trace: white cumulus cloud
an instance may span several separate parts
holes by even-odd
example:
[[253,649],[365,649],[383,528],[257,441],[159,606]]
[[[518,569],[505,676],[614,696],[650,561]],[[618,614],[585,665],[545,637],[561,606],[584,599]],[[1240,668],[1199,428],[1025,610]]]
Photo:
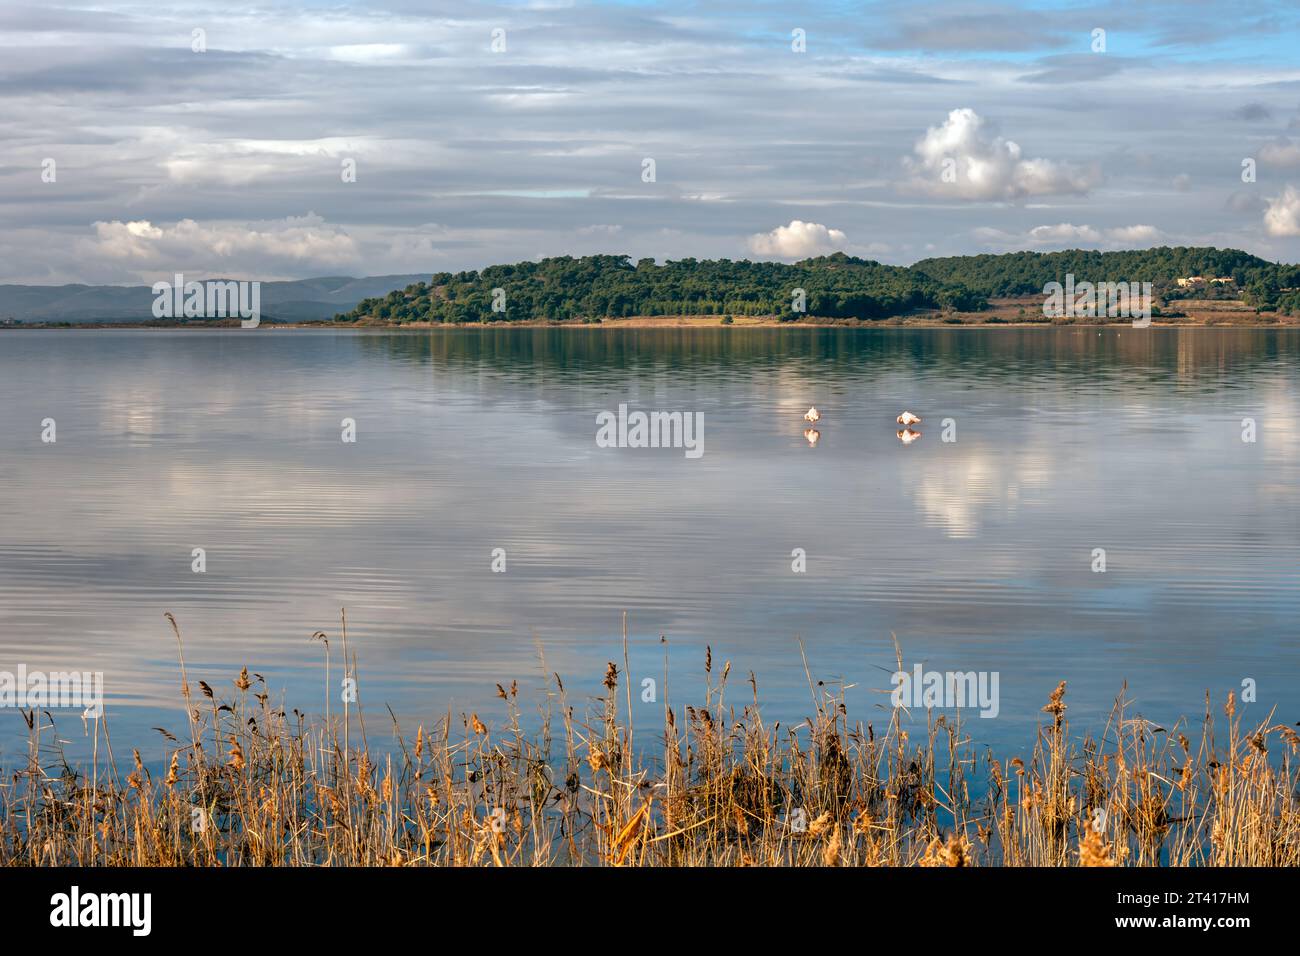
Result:
[[848,242],[845,233],[818,223],[806,222],[797,219],[784,226],[779,226],[769,232],[756,234],[749,238],[748,247],[755,255],[795,259],[827,254],[843,247]]
[[911,186],[929,194],[975,200],[1016,200],[1039,195],[1085,193],[1101,179],[1096,169],[1085,169],[1043,158],[1024,158],[1020,145],[999,135],[996,126],[969,108],[952,109],[943,125],[930,128],[914,147],[914,157],[907,157],[904,161],[912,176]]
[[1288,184],[1281,195],[1269,200],[1269,204],[1264,216],[1264,222],[1267,233],[1271,236],[1279,237],[1300,236],[1300,191]]
[[220,273],[265,274],[277,267],[296,266],[331,268],[351,263],[359,253],[356,241],[346,233],[314,214],[272,221],[248,223],[201,223],[185,218],[171,225],[156,225],[146,220],[123,222],[118,220],[94,222],[95,238],[83,242],[83,251],[89,256],[129,263],[133,268],[200,272],[211,275]]

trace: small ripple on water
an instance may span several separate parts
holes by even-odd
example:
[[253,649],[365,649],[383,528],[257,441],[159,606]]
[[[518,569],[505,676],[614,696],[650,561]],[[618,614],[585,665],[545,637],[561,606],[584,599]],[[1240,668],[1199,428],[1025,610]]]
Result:
[[[114,698],[142,712],[176,703],[165,609],[178,614],[197,668],[223,674],[249,663],[313,706],[321,694],[316,628],[336,634],[342,605],[364,674],[403,713],[437,711],[447,700],[476,701],[498,679],[538,672],[534,633],[552,657],[596,675],[619,644],[621,613],[628,609],[634,646],[657,654],[659,633],[691,654],[710,642],[753,669],[781,707],[802,708],[796,632],[817,665],[862,681],[892,662],[891,634],[931,662],[1007,673],[1008,714],[1036,714],[1038,687],[1067,676],[1112,695],[1121,680],[1194,708],[1201,691],[1258,660],[1291,686],[1300,672],[1291,632],[1300,616],[1300,516],[1290,507],[1300,487],[1300,411],[1296,407],[1300,340],[1293,336],[1156,337],[1153,347],[1043,330],[1003,337],[935,334],[695,337],[603,332],[542,348],[510,333],[474,344],[473,337],[295,335],[258,346],[204,336],[123,337],[120,333],[7,336],[0,358],[0,432],[9,443],[0,466],[0,652],[5,660],[89,660],[112,672]],[[624,400],[637,407],[704,411],[706,457],[595,448],[595,413]],[[924,439],[907,449],[896,443],[893,418],[905,406],[922,413]],[[59,417],[58,446],[20,440],[46,413]],[[824,411],[819,447],[807,448],[800,415],[812,403]],[[1252,412],[1263,423],[1257,447],[1240,442],[1237,423]],[[358,419],[358,443],[339,442],[340,418]],[[938,420],[956,418],[959,441],[940,443]],[[1107,548],[1107,574],[1089,571],[1092,548]],[[206,548],[208,572],[191,572],[191,548]],[[491,573],[493,547],[507,550],[507,573]],[[794,548],[806,551],[807,573],[791,572]],[[144,367],[130,358],[143,340],[150,346]]]

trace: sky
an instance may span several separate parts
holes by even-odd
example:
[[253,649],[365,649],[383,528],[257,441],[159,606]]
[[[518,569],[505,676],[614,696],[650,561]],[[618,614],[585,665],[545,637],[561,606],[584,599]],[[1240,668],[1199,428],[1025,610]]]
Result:
[[503,4],[404,0],[370,3],[12,3],[0,0],[0,283],[151,283],[177,273],[257,279],[433,273],[550,256],[607,253],[656,258],[794,259],[837,251],[902,265],[931,256],[1022,250],[1207,245],[1241,248],[1273,260],[1300,262],[1300,3],[1192,0],[1104,3],[598,3],[556,0]]

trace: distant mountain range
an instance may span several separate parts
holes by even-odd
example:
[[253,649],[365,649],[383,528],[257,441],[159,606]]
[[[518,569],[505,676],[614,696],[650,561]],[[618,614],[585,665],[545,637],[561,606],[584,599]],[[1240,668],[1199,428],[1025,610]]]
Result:
[[[0,284],[0,321],[13,319],[30,322],[141,322],[153,320],[154,295],[150,286],[97,286],[78,284],[48,286]],[[302,321],[332,319],[335,314],[349,312],[365,298],[385,295],[392,290],[428,279],[428,275],[390,275],[360,278],[348,277],[328,277],[261,283],[262,321]]]

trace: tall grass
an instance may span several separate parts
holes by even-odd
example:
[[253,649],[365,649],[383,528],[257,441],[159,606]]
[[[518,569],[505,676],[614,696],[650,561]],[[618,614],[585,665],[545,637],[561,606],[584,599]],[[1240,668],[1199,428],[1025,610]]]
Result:
[[[815,683],[808,719],[790,728],[764,722],[752,673],[733,700],[730,665],[704,658],[704,696],[693,705],[664,707],[661,727],[633,729],[626,665],[608,664],[601,695],[578,712],[558,675],[553,676],[534,731],[524,732],[517,684],[496,686],[508,718],[490,729],[475,715],[445,715],[427,725],[404,729],[389,711],[381,733],[356,704],[317,719],[273,705],[262,677],[243,669],[224,692],[201,680],[192,688],[177,627],[185,735],[168,735],[169,767],[160,779],[133,750],[129,764],[115,756],[105,720],[94,721],[91,768],[42,765],[43,739],[54,733],[49,714],[24,712],[30,744],[25,765],[6,769],[0,785],[0,862],[6,865],[279,866],[327,865],[930,866],[1300,865],[1300,814],[1297,807],[1296,732],[1269,719],[1248,728],[1230,694],[1219,718],[1207,695],[1201,726],[1160,728],[1129,715],[1121,694],[1101,737],[1077,739],[1070,734],[1064,681],[1050,694],[1028,760],[981,755],[957,719],[930,713],[915,740],[892,710],[882,726],[850,722],[842,693]],[[356,662],[343,642],[343,673],[355,677]],[[317,633],[327,656],[330,638]]]

